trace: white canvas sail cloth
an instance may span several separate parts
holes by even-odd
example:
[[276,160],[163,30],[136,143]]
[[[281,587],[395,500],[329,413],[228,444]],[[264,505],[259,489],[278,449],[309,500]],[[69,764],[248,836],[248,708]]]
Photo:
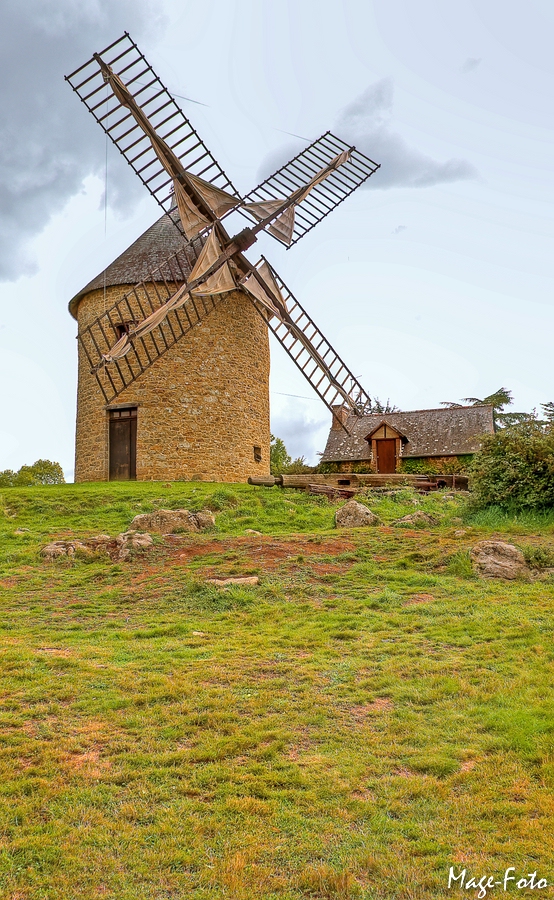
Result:
[[190,295],[197,296],[204,296],[225,293],[236,288],[236,284],[227,261],[223,262],[208,278],[197,287],[189,291],[188,285],[198,279],[214,265],[222,255],[222,248],[214,227],[211,231],[186,284],[182,285],[169,300],[136,326],[131,326],[128,332],[121,337],[107,353],[102,355],[103,364],[112,362],[125,356],[132,348],[133,340],[143,337],[163,322],[169,313],[184,305]]
[[[192,290],[193,295],[203,296],[224,293],[235,289],[236,284],[227,261],[226,261],[200,285]],[[191,273],[189,281],[191,282],[200,277],[213,265],[217,262],[223,252],[222,248],[216,233],[217,229],[213,228]]]
[[177,309],[185,303],[188,296],[187,286],[183,285],[172,297],[138,325],[130,327],[128,333],[123,334],[119,340],[111,347],[107,354],[102,354],[102,361],[101,365],[112,362],[124,357],[132,348],[134,340],[142,337],[149,333],[163,321],[171,311]]
[[[190,240],[206,227],[239,204],[240,199],[213,185],[198,176],[186,171],[181,162],[171,149],[157,133],[125,84],[111,68],[99,60],[105,78],[109,83],[119,102],[128,109],[147,136],[161,164],[172,178],[177,206],[185,236]],[[205,208],[212,212],[212,216],[206,216]],[[201,201],[200,204],[194,202],[194,197]]]
[[351,150],[345,150],[334,158],[329,164],[318,172],[307,184],[296,191],[287,198],[243,204],[244,209],[249,211],[259,222],[276,214],[286,205],[288,206],[275,220],[266,226],[267,231],[283,243],[289,246],[293,236],[295,220],[295,207],[305,199],[313,189],[348,160],[351,155]]
[[271,314],[277,316],[282,322],[283,318],[283,313],[286,313],[286,305],[281,292],[270,268],[265,259],[255,268],[263,283],[263,287],[254,274],[248,275],[246,279],[241,282],[243,288],[264,306]]

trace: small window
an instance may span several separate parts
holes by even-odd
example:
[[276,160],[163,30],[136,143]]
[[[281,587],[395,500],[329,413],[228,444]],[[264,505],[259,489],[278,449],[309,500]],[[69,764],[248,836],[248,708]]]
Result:
[[130,322],[124,322],[116,323],[113,325],[118,341],[124,334],[128,334],[130,326],[135,323],[128,321]]
[[338,479],[338,485],[340,485],[349,486],[351,482],[350,483],[350,479]]
[[262,461],[262,454],[261,447],[257,446],[254,446],[253,449],[254,457],[254,461],[258,463]]
[[136,406],[131,408],[111,409],[108,411],[110,420],[118,419],[123,418],[137,418],[137,410]]

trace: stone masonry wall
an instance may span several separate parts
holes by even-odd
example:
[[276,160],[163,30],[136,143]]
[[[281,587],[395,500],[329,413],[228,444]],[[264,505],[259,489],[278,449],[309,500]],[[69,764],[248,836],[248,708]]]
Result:
[[[118,397],[110,405],[137,403],[137,480],[160,480],[193,479],[234,482],[245,481],[249,475],[269,475],[270,447],[269,405],[269,344],[267,327],[247,297],[237,291],[227,298],[200,324],[171,348]],[[75,481],[104,481],[109,477],[108,414],[104,399],[84,353],[79,343],[79,361]],[[115,302],[127,288],[116,286],[94,291],[82,298],[78,311],[79,328],[83,328]],[[261,463],[254,460],[254,446],[261,448]]]

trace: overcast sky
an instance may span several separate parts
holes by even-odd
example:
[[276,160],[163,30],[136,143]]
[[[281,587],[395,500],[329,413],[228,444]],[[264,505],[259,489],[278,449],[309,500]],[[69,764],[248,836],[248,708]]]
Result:
[[[370,394],[408,409],[438,406],[441,401],[488,394],[502,385],[513,390],[517,409],[529,409],[554,398],[552,255],[553,133],[552,122],[554,5],[548,0],[460,0],[455,4],[437,0],[345,0],[343,4],[326,0],[204,0],[203,4],[166,0],[3,0],[0,15],[2,125],[0,135],[0,469],[17,468],[40,457],[59,460],[72,478],[76,377],[76,324],[67,313],[67,301],[156,219],[160,211],[114,148],[107,149],[107,210],[105,215],[106,145],[102,132],[62,78],[128,29],[171,92],[190,99],[178,101],[239,190],[244,193],[329,127],[382,164],[380,172],[289,252],[267,237],[262,249]],[[272,428],[294,453],[315,461],[324,444],[331,418],[279,346],[272,347]]]

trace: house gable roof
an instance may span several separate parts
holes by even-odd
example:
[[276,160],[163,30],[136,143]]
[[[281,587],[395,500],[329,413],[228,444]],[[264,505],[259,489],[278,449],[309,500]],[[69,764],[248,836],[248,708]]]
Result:
[[404,433],[400,430],[398,424],[394,425],[391,422],[388,418],[382,418],[372,429],[365,437],[365,441],[369,441],[378,430],[383,426],[387,426],[399,437],[403,439],[403,441],[408,441],[408,439]]
[[345,424],[351,433],[347,434],[342,430],[330,430],[322,462],[358,461],[370,459],[370,447],[367,437],[384,421],[407,438],[402,454],[404,458],[472,454],[480,448],[481,438],[485,433],[494,433],[493,408],[487,405],[396,412],[385,415],[349,416]]

